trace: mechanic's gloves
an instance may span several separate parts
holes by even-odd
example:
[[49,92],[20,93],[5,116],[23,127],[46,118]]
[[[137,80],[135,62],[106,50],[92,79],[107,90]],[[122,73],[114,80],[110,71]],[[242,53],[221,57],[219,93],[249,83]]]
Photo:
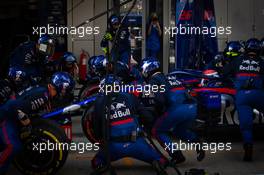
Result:
[[113,37],[111,33],[107,32],[105,33],[107,34],[105,34],[101,43],[101,46],[103,51],[105,55],[107,55],[111,52],[109,52],[109,48],[107,48],[108,42],[108,41],[112,41],[113,39]]
[[20,110],[17,110],[18,114],[18,118],[20,122],[21,122],[23,126],[28,126],[30,124],[30,120],[27,114]]
[[[113,61],[111,55],[109,51],[109,48],[105,47],[102,47],[102,49],[104,53],[108,60],[108,62],[112,62]],[[110,63],[107,64],[110,65]],[[109,68],[109,67],[108,66],[108,68]]]
[[105,55],[107,55],[109,53],[109,49],[106,47],[102,47],[102,49]]
[[111,34],[112,33],[106,32],[106,34],[104,36],[104,40],[111,41],[113,40],[113,38]]

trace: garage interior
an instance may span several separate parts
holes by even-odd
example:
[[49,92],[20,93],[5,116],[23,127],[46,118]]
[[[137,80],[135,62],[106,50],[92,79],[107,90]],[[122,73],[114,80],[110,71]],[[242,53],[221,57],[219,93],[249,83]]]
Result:
[[[72,27],[80,24],[105,11],[109,8],[116,6],[128,0],[7,0],[0,0],[0,78],[7,76],[9,61],[9,55],[20,43],[31,40],[37,42],[38,35],[33,34],[33,27],[52,25]],[[244,41],[250,38],[256,38],[260,39],[264,38],[264,0],[214,0],[214,6],[216,22],[217,27],[232,27],[232,33],[229,35],[219,35],[217,38],[217,46],[219,53],[223,51],[228,41]],[[135,60],[140,61],[146,55],[146,34],[149,17],[152,12],[156,12],[163,28],[167,26],[176,27],[176,0],[138,0],[136,5],[132,11],[129,19],[132,25],[128,27],[133,36],[131,39],[132,52]],[[239,142],[235,141],[231,152],[222,152],[215,154],[210,154],[205,161],[197,163],[195,151],[186,153],[187,163],[180,167],[182,171],[187,171],[190,167],[205,168],[211,172],[219,172],[222,174],[232,175],[242,171],[241,175],[248,175],[249,173],[260,174],[259,172],[263,172],[263,141],[258,141],[255,148],[256,152],[255,161],[253,164],[246,164],[240,161],[242,153],[240,139]],[[82,37],[74,35],[57,35],[58,46],[55,51],[61,52],[68,51],[74,53],[79,61],[81,53],[85,50],[90,56],[103,54],[100,43],[107,28],[107,15],[105,14],[91,22],[82,26],[87,27],[99,27],[101,32],[97,35],[86,35]],[[165,74],[176,68],[177,64],[177,53],[175,37],[168,36],[163,32],[161,39],[161,48],[158,57],[162,64],[162,69]],[[73,153],[69,154],[69,159],[58,175],[85,175],[91,171],[90,159],[94,154],[94,152],[89,152],[81,155]],[[129,159],[126,159],[115,163],[122,175],[129,175],[142,174],[147,175],[153,173],[142,162]],[[73,131],[74,141],[79,142],[87,142],[83,135],[80,125],[80,119],[74,117],[73,122]],[[132,2],[114,9],[114,12],[123,15],[127,12]],[[18,171],[12,167],[10,175],[19,175]],[[263,123],[264,119],[259,115],[257,119]],[[196,1],[194,0],[180,0],[183,1]]]
[[[36,40],[37,36],[32,34],[32,26],[42,26],[48,24],[55,24],[65,26],[75,26],[106,10],[107,8],[107,0],[10,0],[8,1],[1,1],[0,6],[0,22],[1,26],[0,41],[1,72],[1,76],[5,75],[8,60],[8,56],[13,49],[21,42],[29,39]],[[217,26],[232,26],[232,35],[222,35],[218,37],[218,43],[219,51],[222,51],[225,46],[226,41],[237,40],[245,40],[249,38],[254,37],[261,39],[263,37],[264,25],[263,21],[264,13],[264,1],[260,0],[214,0],[216,19]],[[156,12],[160,19],[162,26],[175,26],[175,0],[168,0],[164,1],[160,0],[139,0],[133,12],[141,18],[141,22],[136,26],[139,30],[137,39],[140,44],[139,48],[140,56],[145,55],[145,45],[146,25],[148,21],[148,17],[152,12]],[[67,50],[75,53],[78,58],[82,49],[86,50],[90,55],[95,55],[102,54],[100,47],[100,41],[106,29],[106,15],[101,17],[86,25],[93,27],[100,26],[100,35],[87,35],[81,38],[72,35],[66,36],[59,36],[60,46],[59,50]],[[161,41],[163,46],[159,57],[162,60],[164,73],[168,71],[169,67],[173,67],[175,63],[175,53],[174,38],[171,38],[167,35],[163,35]],[[125,0],[109,0],[109,8]],[[118,11],[125,12],[129,7],[131,3],[119,8]],[[243,21],[243,27],[241,27],[241,21]]]

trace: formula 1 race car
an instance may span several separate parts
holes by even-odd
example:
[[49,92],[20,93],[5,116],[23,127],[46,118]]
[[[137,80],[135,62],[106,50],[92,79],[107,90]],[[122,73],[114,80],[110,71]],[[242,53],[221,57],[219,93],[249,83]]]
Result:
[[[212,70],[203,71],[189,70],[177,70],[168,74],[167,77],[174,90],[178,89],[180,84],[182,88],[184,88],[188,90],[191,96],[196,98],[199,107],[198,108],[199,113],[198,115],[198,119],[203,119],[215,117],[219,121],[215,125],[219,127],[221,126],[225,127],[235,125],[239,125],[238,115],[234,105],[235,99],[234,100],[236,91],[234,88],[232,80],[230,79],[223,80]],[[254,124],[263,124],[264,122],[263,113],[254,109]]]
[[[239,131],[238,123],[239,123],[237,112],[235,108],[235,95],[236,91],[233,87],[233,82],[229,80],[224,80],[213,74],[205,74],[204,72],[191,70],[175,70],[166,76],[172,87],[171,91],[186,89],[191,100],[196,100],[198,107],[198,111],[197,122],[194,129],[201,129],[203,132],[208,126],[211,128],[210,132],[219,128],[235,128]],[[84,109],[82,117],[82,126],[83,132],[87,138],[92,143],[101,143],[101,138],[96,138],[93,129],[93,123],[96,122],[93,103],[99,90],[99,81],[92,81],[87,84],[88,86],[83,90],[82,95],[83,100],[81,102],[68,106],[56,111],[47,114],[41,117],[46,119],[55,116],[65,114],[82,109]],[[263,113],[262,113],[254,109],[254,122],[255,126],[263,126]],[[57,168],[56,166],[53,172],[55,172],[63,165],[66,157]],[[205,135],[206,139],[210,138],[209,134]],[[66,151],[63,155],[67,155]],[[233,133],[229,133],[230,136]]]
[[[173,89],[171,90],[175,91],[183,89],[187,89],[189,93],[190,97],[197,101],[198,107],[197,128],[203,128],[209,126],[214,130],[226,128],[231,129],[236,128],[236,133],[240,132],[238,127],[239,123],[238,116],[237,112],[235,108],[235,95],[236,91],[233,86],[233,82],[230,80],[224,80],[224,81],[217,76],[216,75],[212,76],[211,73],[194,70],[176,70],[166,75]],[[92,142],[99,142],[94,136],[92,127],[93,119],[93,105],[91,105],[83,112],[82,121],[82,125],[84,133],[88,139]],[[83,91],[82,98],[87,98],[93,96],[99,91],[98,82],[89,84],[89,88],[87,88]],[[254,109],[254,122],[255,126],[262,127],[264,122],[263,113]],[[212,130],[210,128],[210,133]]]

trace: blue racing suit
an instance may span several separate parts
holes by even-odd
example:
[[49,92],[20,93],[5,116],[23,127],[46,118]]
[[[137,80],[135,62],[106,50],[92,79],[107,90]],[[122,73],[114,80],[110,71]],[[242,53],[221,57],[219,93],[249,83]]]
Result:
[[264,104],[263,100],[264,96],[263,83],[264,63],[263,60],[257,57],[255,58],[251,58],[245,55],[240,57],[239,57],[234,60],[228,65],[224,69],[224,77],[229,76],[235,76],[235,87],[237,91],[235,98],[236,98],[236,105],[239,117],[240,125],[240,129],[242,133],[243,139],[245,144],[252,144],[253,140],[252,132],[253,120],[253,108],[263,112],[264,108]]
[[[124,28],[120,28],[120,30],[118,34],[116,35],[116,30],[112,29],[109,31],[108,32],[112,35],[113,39],[111,40],[110,40],[112,43],[115,37],[116,37],[116,46],[111,51],[111,60],[113,64],[114,60],[118,61],[117,62],[116,68],[117,76],[121,77],[125,79],[126,79],[129,74],[129,66],[131,53],[131,49],[129,37],[130,37],[129,31],[127,27],[122,27]],[[108,42],[109,40],[103,39],[101,42],[101,47],[103,48],[107,48]]]
[[[150,115],[132,94],[124,93],[119,93],[117,94],[113,94],[112,99],[110,102],[110,138],[109,148],[111,161],[115,161],[125,157],[130,157],[144,161],[148,163],[152,163],[153,161],[157,161],[163,164],[165,159],[151,146],[146,142],[142,134],[142,129],[138,123],[138,117],[150,117]],[[101,96],[96,99],[95,106],[96,121],[94,125],[95,134],[97,134],[97,137],[102,137],[102,128],[108,128],[102,125],[102,121],[105,116],[106,111],[102,110],[102,105],[107,105],[105,96]],[[105,153],[104,148],[101,148],[92,161],[93,168],[106,164],[106,157]]]
[[27,42],[20,44],[12,53],[10,57],[10,67],[16,67],[21,69],[25,71],[28,77],[30,77],[34,79],[38,78],[42,76],[42,70],[43,70],[40,64],[39,59],[36,52],[36,43],[34,42]]
[[26,114],[32,114],[37,112],[42,109],[48,104],[49,100],[48,89],[45,87],[35,87],[30,90],[25,92],[19,96],[18,96],[16,100],[10,100],[0,107],[0,140],[1,144],[4,148],[0,155],[0,174],[6,173],[9,166],[13,158],[20,150],[22,146],[20,141],[18,128],[19,124],[18,119],[19,114],[19,110]]
[[160,38],[159,33],[157,27],[153,26],[152,26],[150,35],[147,37],[146,46],[146,57],[154,57],[156,58],[157,56],[158,51],[159,53],[160,47]]
[[14,87],[11,85],[10,81],[6,80],[8,79],[2,79],[4,80],[0,80],[0,106],[4,104],[5,102],[9,100],[13,92]]
[[[190,128],[196,117],[197,113],[197,106],[194,102],[189,102],[187,94],[185,90],[183,89],[175,91],[172,90],[171,87],[164,74],[157,72],[151,76],[147,82],[153,86],[157,84],[160,88],[159,92],[155,92],[149,95],[143,95],[143,103],[150,107],[152,106],[155,109],[157,118],[153,127],[152,132],[153,136],[157,138],[161,145],[165,147],[173,142],[169,135],[172,130],[174,136],[185,141],[196,142],[198,141],[196,134],[190,131]],[[173,152],[170,148],[165,150],[173,157]],[[161,90],[161,86],[163,86],[164,90]]]

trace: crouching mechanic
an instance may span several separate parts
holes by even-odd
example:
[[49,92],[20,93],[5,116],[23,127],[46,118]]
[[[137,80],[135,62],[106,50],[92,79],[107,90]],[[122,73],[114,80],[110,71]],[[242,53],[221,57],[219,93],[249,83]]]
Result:
[[55,39],[47,35],[42,35],[44,36],[41,36],[37,42],[38,43],[31,41],[25,42],[21,44],[11,53],[10,58],[10,67],[16,67],[20,69],[23,69],[29,77],[33,79],[38,83],[44,75],[43,74],[44,68],[43,70],[43,65],[46,58],[52,55],[53,55],[55,48]]
[[30,78],[29,78],[24,70],[20,68],[15,67],[11,67],[9,68],[8,79],[11,85],[14,92],[14,95],[18,95],[22,93],[23,93],[23,91],[31,86],[32,86],[33,83],[32,83]]
[[[143,135],[142,129],[138,123],[137,116],[146,118],[151,117],[149,113],[145,110],[137,100],[137,99],[134,95],[125,92],[113,93],[112,92],[111,97],[101,94],[96,100],[95,105],[95,109],[96,119],[94,123],[94,130],[97,136],[96,137],[102,138],[102,127],[109,128],[103,125],[103,120],[109,111],[110,133],[109,145],[110,157],[111,161],[115,161],[125,157],[131,157],[151,164],[156,171],[158,175],[165,175],[167,174],[164,170],[163,166],[167,163],[165,158],[158,153],[154,148],[147,143]],[[106,164],[107,160],[106,152],[103,146],[100,150],[92,160],[92,165],[95,170],[92,174],[94,175],[101,174],[107,170]],[[108,75],[101,83],[109,85],[118,84],[122,84],[112,75]],[[102,110],[102,106],[111,106],[108,112],[106,110]],[[108,101],[110,104],[107,105]]]
[[240,129],[242,133],[244,144],[244,161],[252,161],[253,145],[253,138],[252,134],[253,120],[253,109],[259,110],[263,112],[264,108],[263,100],[264,96],[263,84],[264,62],[260,57],[260,41],[256,39],[249,39],[246,43],[245,50],[245,54],[237,58],[224,68],[224,77],[231,76],[235,76],[235,87],[237,91],[236,96],[236,105],[238,113],[240,125]]
[[28,115],[37,113],[40,110],[42,110],[49,106],[50,101],[54,99],[59,96],[62,96],[72,91],[75,84],[71,76],[67,73],[62,72],[58,72],[53,75],[50,83],[46,87],[42,87],[38,86],[26,91],[22,94],[15,100],[10,100],[0,107],[0,137],[1,145],[4,145],[4,149],[0,155],[0,175],[4,175],[7,171],[10,164],[15,155],[20,151],[21,147],[19,136],[18,125],[21,124],[24,126],[30,125],[30,120]]
[[16,67],[11,67],[9,70],[8,77],[5,79],[0,80],[0,105],[4,104],[6,102],[10,99],[15,98],[16,95],[18,95],[24,91],[22,90],[24,90],[30,86],[30,83],[28,77],[27,77],[25,72],[21,69],[15,68]]
[[[153,91],[149,94],[143,94],[142,100],[147,107],[152,107],[157,118],[152,129],[152,134],[159,142],[165,149],[172,158],[172,162],[176,164],[184,162],[185,158],[180,150],[173,150],[172,147],[173,142],[170,136],[171,130],[174,137],[175,136],[183,141],[194,142],[198,143],[199,141],[198,137],[190,129],[194,121],[197,116],[197,106],[184,89],[180,90],[172,91],[169,83],[164,74],[160,72],[160,62],[155,58],[150,57],[142,60],[141,67],[141,72],[145,79],[146,83],[153,87],[158,86],[160,90],[153,92]],[[199,148],[196,148],[197,156],[197,160],[200,161],[205,157],[205,151]]]

